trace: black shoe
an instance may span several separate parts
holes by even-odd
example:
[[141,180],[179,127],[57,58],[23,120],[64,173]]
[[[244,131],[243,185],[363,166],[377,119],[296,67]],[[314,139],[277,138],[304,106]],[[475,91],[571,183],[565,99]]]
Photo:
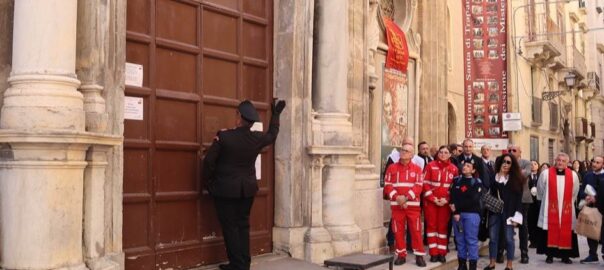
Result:
[[426,262],[424,261],[423,256],[416,256],[416,262],[417,266],[421,267],[425,267],[426,266]]
[[232,269],[230,265],[231,264],[220,264],[219,267],[220,270],[230,270]]
[[469,269],[467,270],[477,270],[477,261],[475,260],[470,260],[469,263]]
[[439,259],[439,255],[433,255],[435,256],[431,256],[429,261],[432,262],[437,262]]
[[590,255],[585,258],[586,259],[580,260],[581,265],[582,264],[585,264],[598,263],[599,259],[598,261],[597,255],[596,257],[593,257]]
[[545,262],[548,264],[552,264],[553,262],[553,257],[548,257],[550,256],[547,257]]
[[438,260],[439,262],[444,264],[445,262],[446,264],[446,257],[444,255],[440,255],[438,258]]
[[500,263],[500,264],[504,262],[503,253],[503,252],[499,253],[498,252],[496,259],[496,263]]
[[485,270],[494,270],[495,268],[495,266],[492,266],[488,265],[484,268],[482,269]]
[[468,270],[466,263],[466,260],[463,259],[459,259],[458,257],[458,266],[457,270]]
[[529,258],[527,253],[523,253],[522,252],[521,257],[520,263],[523,264],[528,264],[529,262]]
[[406,263],[406,259],[401,257],[397,258],[394,262],[395,265],[402,265]]
[[513,270],[513,268],[506,267],[504,270]]
[[572,260],[571,260],[568,258],[562,258],[561,261],[562,262],[566,264],[572,264]]

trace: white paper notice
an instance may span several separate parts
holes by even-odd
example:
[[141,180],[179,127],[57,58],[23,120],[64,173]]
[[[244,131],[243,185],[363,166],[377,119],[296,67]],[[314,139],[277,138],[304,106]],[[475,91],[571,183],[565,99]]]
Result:
[[[255,162],[255,166],[256,176],[257,180],[261,180],[261,155],[258,155],[256,160]],[[258,131],[262,132],[263,130],[263,123],[261,122],[255,122],[251,128],[249,129],[253,131]]]
[[143,107],[143,98],[137,97],[130,97],[126,96],[125,98],[124,107],[124,119],[133,120],[143,120],[144,111]]
[[521,114],[519,113],[503,113],[502,116],[503,121],[502,124],[503,131],[515,131],[522,130]]
[[138,64],[130,63],[126,63],[125,70],[125,84],[129,86],[142,87],[143,79],[143,66]]

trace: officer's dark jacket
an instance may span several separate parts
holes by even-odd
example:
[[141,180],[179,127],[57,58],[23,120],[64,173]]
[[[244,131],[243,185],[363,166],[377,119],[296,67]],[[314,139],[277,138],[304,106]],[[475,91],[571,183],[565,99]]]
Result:
[[279,131],[279,125],[278,116],[273,116],[267,132],[250,131],[249,127],[240,127],[228,130],[218,132],[217,136],[208,151],[203,162],[203,172],[202,176],[207,188],[212,196],[217,197],[230,198],[253,197],[256,193],[258,189],[255,168],[255,161],[262,148],[273,143],[276,139]]

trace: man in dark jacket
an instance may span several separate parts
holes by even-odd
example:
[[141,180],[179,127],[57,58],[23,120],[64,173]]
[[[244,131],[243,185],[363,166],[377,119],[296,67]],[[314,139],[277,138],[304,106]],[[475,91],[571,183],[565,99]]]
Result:
[[229,263],[218,266],[223,270],[249,270],[251,260],[249,248],[249,217],[254,198],[258,188],[255,169],[255,161],[262,148],[271,144],[276,140],[279,130],[279,117],[285,106],[285,101],[274,101],[272,107],[272,115],[267,133],[250,130],[254,122],[260,122],[261,120],[255,108],[251,102],[246,100],[240,103],[238,108],[239,120],[236,128],[228,130],[219,131],[205,157],[203,169],[203,178],[211,195],[213,196],[217,214],[223,233]]
[[[579,190],[578,199],[581,200],[585,200],[587,204],[583,207],[598,207],[601,213],[604,213],[604,202],[599,198],[602,198],[604,190],[604,169],[604,160],[602,156],[596,156],[593,160],[591,167],[592,167],[592,171],[588,172],[585,176],[582,184]],[[583,264],[588,263],[598,263],[597,249],[599,240],[587,239],[589,250],[589,255],[584,259],[579,262]],[[590,196],[585,193],[585,187],[588,185],[592,186],[596,191],[596,197]]]
[[473,164],[476,171],[476,177],[480,178],[486,188],[489,188],[490,186],[487,170],[486,169],[482,158],[474,154],[474,142],[470,139],[465,139],[462,144],[463,151],[457,158],[456,166],[458,166],[458,170],[462,171],[463,166],[467,161]]

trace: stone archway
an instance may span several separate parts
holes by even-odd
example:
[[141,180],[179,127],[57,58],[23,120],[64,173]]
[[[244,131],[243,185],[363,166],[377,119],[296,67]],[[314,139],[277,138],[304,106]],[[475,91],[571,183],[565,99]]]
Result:
[[457,122],[455,110],[453,106],[449,101],[448,104],[448,116],[447,127],[448,125],[447,133],[447,137],[448,143],[453,143],[457,142]]

